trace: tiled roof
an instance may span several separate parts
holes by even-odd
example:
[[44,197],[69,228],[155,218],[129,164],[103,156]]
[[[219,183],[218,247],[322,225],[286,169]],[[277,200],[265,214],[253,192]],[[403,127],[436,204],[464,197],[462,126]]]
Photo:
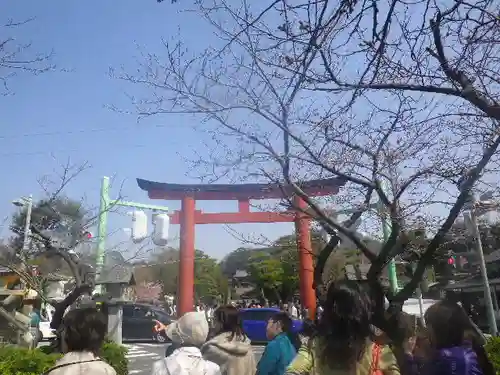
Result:
[[234,275],[233,277],[236,278],[245,278],[249,276],[247,271],[245,270],[237,270]]
[[[179,184],[163,183],[140,179],[136,179],[140,188],[148,192],[161,192],[173,199],[178,199],[186,196],[190,196],[196,199],[219,200],[240,199],[262,199],[281,198],[285,195],[292,196],[294,191],[290,186],[275,184],[263,184],[259,183],[241,184]],[[320,196],[336,194],[340,188],[346,183],[345,179],[337,178],[324,179],[305,181],[299,185],[305,193],[310,196]]]

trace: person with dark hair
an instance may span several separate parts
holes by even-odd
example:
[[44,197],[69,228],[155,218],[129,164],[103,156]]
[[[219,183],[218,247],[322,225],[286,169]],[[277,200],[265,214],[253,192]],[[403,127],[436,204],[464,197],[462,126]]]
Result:
[[[475,328],[464,309],[455,301],[443,300],[434,304],[426,311],[425,316],[427,335],[429,346],[427,357],[422,367],[412,366],[413,371],[425,375],[493,375],[492,366],[484,354],[476,340],[469,342],[465,339],[477,336]],[[415,361],[414,353],[409,351],[407,355],[410,362]],[[478,353],[481,357],[482,365],[478,359]]]
[[116,375],[116,371],[102,359],[98,355],[105,338],[107,327],[105,316],[95,308],[84,308],[71,310],[64,316],[60,332],[61,343],[64,356],[56,362],[55,366],[44,373],[44,375],[78,375],[82,374],[103,375]]
[[296,354],[296,347],[294,346],[292,328],[293,324],[292,320],[286,312],[279,312],[269,319],[266,329],[266,333],[269,341],[257,366],[257,371],[256,375],[283,375],[287,367],[292,361]]
[[356,281],[344,280],[330,284],[325,302],[323,306],[324,310],[317,324],[314,336],[308,341],[307,345],[302,346],[297,356],[285,372],[289,375],[302,375],[306,374],[325,375],[349,374],[362,375],[382,374],[387,375],[399,375],[400,371],[393,353],[389,347],[372,341],[372,309],[371,300]]
[[256,370],[256,364],[251,342],[243,331],[239,312],[237,308],[231,305],[227,305],[216,309],[213,316],[214,322],[214,330],[215,336],[205,343],[201,349],[204,358],[219,365],[223,375],[254,375]]

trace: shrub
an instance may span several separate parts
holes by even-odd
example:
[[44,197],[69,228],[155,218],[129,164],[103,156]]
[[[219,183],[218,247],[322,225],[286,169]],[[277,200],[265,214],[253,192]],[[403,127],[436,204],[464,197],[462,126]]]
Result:
[[38,350],[32,350],[11,346],[0,346],[0,374],[5,375],[20,375],[41,374],[50,368],[61,355],[55,354],[46,354]]
[[500,337],[496,337],[492,336],[493,337],[488,338],[485,348],[489,358],[493,365],[495,369],[497,375],[500,375]]
[[45,354],[58,354],[53,352],[53,348],[50,346],[43,346],[36,349],[38,350]]
[[[51,353],[51,348],[46,346],[33,350],[11,346],[0,346],[0,374],[5,375],[39,375],[54,365],[57,360],[62,356],[58,353]],[[114,368],[118,375],[128,375],[128,361],[126,357],[127,351],[125,347],[116,344],[112,342],[107,342],[103,344],[101,351],[101,357]]]
[[128,375],[128,359],[126,358],[127,350],[124,346],[119,345],[113,342],[105,342],[101,350],[101,357],[109,364],[114,368],[118,375]]

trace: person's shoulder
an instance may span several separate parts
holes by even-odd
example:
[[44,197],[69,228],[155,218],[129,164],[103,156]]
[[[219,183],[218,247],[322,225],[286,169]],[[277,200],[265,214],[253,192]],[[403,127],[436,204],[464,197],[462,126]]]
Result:
[[474,350],[469,346],[459,346],[455,347],[445,348],[439,351],[439,357],[449,361],[453,361],[458,363],[473,362],[477,362],[477,356]]
[[[102,359],[98,358],[95,362],[90,362],[86,364],[82,364],[84,365],[83,369],[85,369],[90,373],[98,375],[117,375],[116,370],[110,365]],[[82,367],[79,367],[80,370],[82,370]]]
[[112,366],[105,362],[103,362],[103,368],[102,366],[103,372],[103,374],[110,375],[117,375],[116,371]]
[[277,344],[279,347],[280,352],[284,351],[286,353],[291,353],[295,355],[297,351],[297,349],[294,344],[290,337],[287,335],[282,335],[279,339]]
[[380,348],[380,355],[379,359],[381,368],[392,374],[399,373],[399,367],[394,353],[392,349],[389,345],[381,345],[374,343],[372,347],[372,357],[373,355],[373,351],[378,345]]
[[380,344],[373,342],[372,345],[372,349],[373,351],[376,346],[380,347],[380,355],[382,359],[387,358],[389,359],[394,357],[395,356],[393,351],[391,347],[389,345],[381,344]]
[[153,362],[151,375],[160,375],[167,374],[167,364],[166,364],[168,359],[166,358],[165,358]]
[[292,342],[287,334],[281,334],[269,342],[267,346],[271,345],[273,347],[281,347],[286,346],[293,345]]
[[264,350],[267,353],[272,352],[279,351],[281,346],[283,345],[281,340],[277,337],[268,342]]
[[459,373],[470,374],[481,374],[481,372],[476,353],[472,348],[464,347],[454,347],[450,348],[441,349],[433,362],[434,367],[438,369],[439,373],[448,372],[454,369],[459,371]]
[[286,371],[287,374],[307,374],[312,372],[313,364],[313,357],[312,350],[308,347],[302,346],[297,353],[297,354],[289,365]]
[[205,360],[205,366],[206,374],[209,375],[216,375],[221,373],[221,370],[219,365],[209,360]]

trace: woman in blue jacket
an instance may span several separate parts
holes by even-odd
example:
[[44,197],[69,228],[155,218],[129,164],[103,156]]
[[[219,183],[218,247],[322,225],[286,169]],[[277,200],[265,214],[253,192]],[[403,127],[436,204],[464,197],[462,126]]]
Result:
[[257,366],[257,371],[256,375],[283,375],[290,364],[296,355],[295,338],[292,332],[293,321],[286,312],[279,312],[269,319],[266,329],[266,333],[269,341],[261,358]]

